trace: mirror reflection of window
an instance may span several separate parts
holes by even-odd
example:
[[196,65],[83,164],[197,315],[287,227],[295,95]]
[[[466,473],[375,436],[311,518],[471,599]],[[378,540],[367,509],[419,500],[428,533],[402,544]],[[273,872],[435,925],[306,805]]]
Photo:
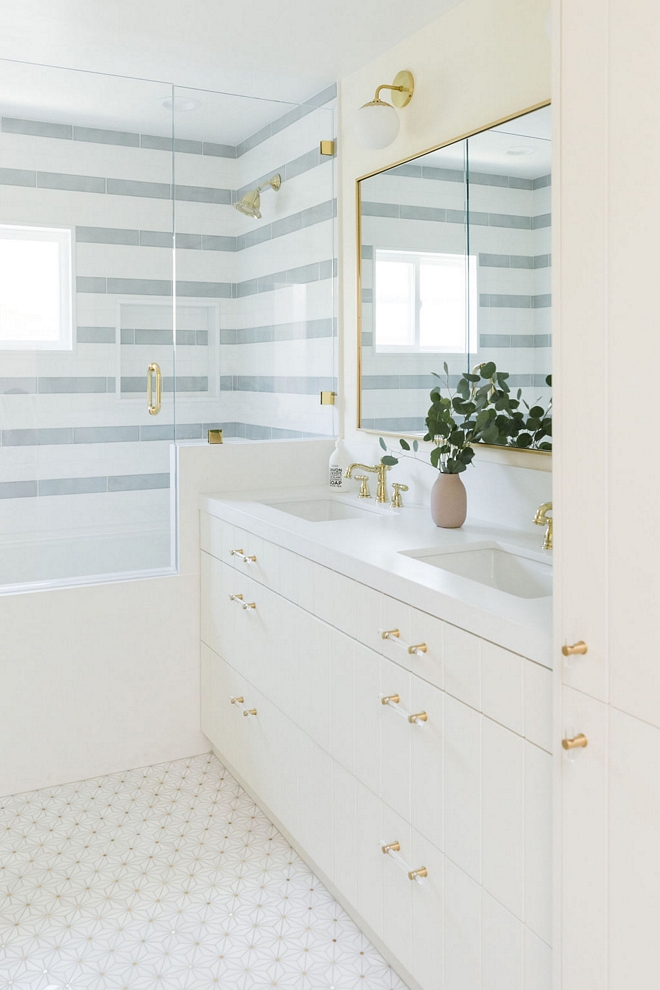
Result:
[[401,252],[376,249],[375,254],[374,276],[375,302],[375,350],[381,352],[430,352],[450,354],[476,350],[477,332],[476,314],[477,310],[476,257],[454,254],[423,252]]

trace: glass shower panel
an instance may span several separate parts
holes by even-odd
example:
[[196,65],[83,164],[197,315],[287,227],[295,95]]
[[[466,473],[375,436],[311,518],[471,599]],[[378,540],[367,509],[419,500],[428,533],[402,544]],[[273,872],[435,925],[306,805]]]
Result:
[[[169,459],[174,432],[172,125],[172,90],[168,85],[2,61],[0,67],[0,254],[12,264],[0,266],[0,590],[91,582],[168,571],[176,561],[171,508],[172,478]],[[147,370],[152,366],[152,412],[148,409]]]
[[175,160],[177,435],[180,439],[205,440],[208,428],[222,428],[225,440],[261,440],[335,435],[335,407],[320,404],[320,391],[336,392],[336,351],[334,218],[336,214],[333,155],[320,155],[320,140],[334,140],[333,94],[325,94],[307,104],[297,105],[177,87],[175,91]]

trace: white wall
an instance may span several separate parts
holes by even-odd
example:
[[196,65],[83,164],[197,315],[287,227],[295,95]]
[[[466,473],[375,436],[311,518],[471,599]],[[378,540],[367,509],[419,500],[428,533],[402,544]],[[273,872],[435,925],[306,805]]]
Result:
[[250,487],[325,483],[332,441],[298,441],[216,445],[179,445],[181,572],[179,576],[0,597],[2,691],[0,695],[0,794],[31,789],[168,760],[205,751],[209,747],[199,728],[199,576],[198,497],[200,493]]
[[[376,437],[357,430],[357,303],[356,260],[356,179],[540,103],[550,98],[550,46],[545,27],[549,0],[464,0],[460,4],[354,74],[341,80],[339,94],[340,188],[340,310],[342,317],[341,348],[342,387],[341,406],[343,429],[352,456],[380,458]],[[518,525],[550,494],[549,459],[541,455],[480,452],[475,466],[463,475],[469,494],[469,512]],[[361,147],[353,136],[353,113],[372,97],[377,85],[391,81],[398,70],[406,68],[414,72],[416,90],[411,104],[400,112],[401,130],[394,144],[377,152]],[[391,477],[411,482],[411,498],[426,500],[435,474],[423,464],[413,466],[403,460],[394,470]],[[527,477],[540,468],[541,477]]]
[[564,990],[622,990],[657,987],[660,848],[660,665],[658,661],[659,540],[657,523],[660,468],[653,437],[658,402],[653,382],[660,355],[657,327],[656,228],[660,215],[657,165],[659,152],[660,20],[657,7],[646,0],[586,0],[581,4],[558,0],[555,21],[555,123],[558,154],[555,189],[556,247],[561,269],[555,270],[556,326],[556,558],[559,577],[556,632],[560,643],[585,639],[589,652],[568,666],[557,663],[558,735],[585,732],[590,743],[573,764],[559,754],[563,807],[557,847],[562,964],[556,983]]

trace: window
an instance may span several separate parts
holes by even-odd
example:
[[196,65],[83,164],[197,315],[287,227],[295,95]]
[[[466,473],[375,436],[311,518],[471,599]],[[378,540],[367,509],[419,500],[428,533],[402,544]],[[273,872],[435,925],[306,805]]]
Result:
[[376,249],[374,264],[374,336],[375,350],[383,352],[408,352],[475,353],[477,337],[476,326],[477,303],[476,282],[476,257],[464,255],[391,251]]
[[5,225],[0,224],[0,349],[25,350],[42,349],[59,350],[72,348],[72,314],[71,229]]

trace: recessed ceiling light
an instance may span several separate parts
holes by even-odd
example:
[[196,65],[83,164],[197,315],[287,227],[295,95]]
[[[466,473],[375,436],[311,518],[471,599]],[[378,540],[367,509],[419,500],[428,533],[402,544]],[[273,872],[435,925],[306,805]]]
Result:
[[179,96],[167,97],[158,101],[164,108],[169,110],[174,109],[175,112],[187,112],[195,110],[201,106],[201,102],[195,99]]
[[534,149],[526,147],[516,147],[507,149],[506,154],[510,156],[520,157],[525,156],[532,155],[536,153]]

